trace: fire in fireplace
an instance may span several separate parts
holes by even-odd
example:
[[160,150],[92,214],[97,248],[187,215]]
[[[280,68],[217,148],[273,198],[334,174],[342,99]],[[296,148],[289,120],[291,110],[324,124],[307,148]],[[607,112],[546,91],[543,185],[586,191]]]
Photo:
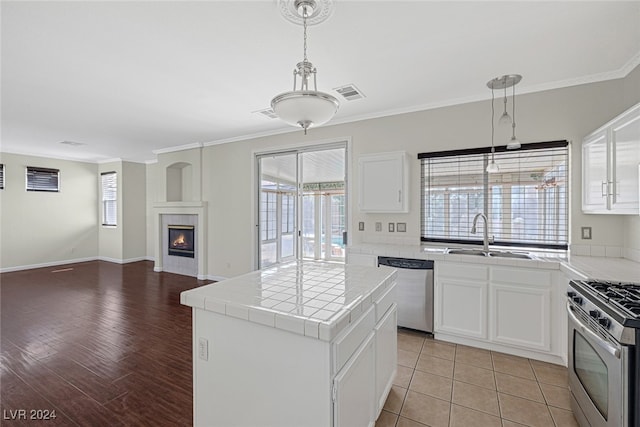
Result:
[[195,226],[177,225],[168,225],[168,254],[170,255],[194,258],[195,256],[194,234],[195,230]]

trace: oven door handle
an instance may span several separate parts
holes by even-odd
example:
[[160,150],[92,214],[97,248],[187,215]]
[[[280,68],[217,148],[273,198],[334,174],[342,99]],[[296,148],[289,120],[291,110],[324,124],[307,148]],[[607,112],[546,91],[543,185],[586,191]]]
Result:
[[609,353],[616,358],[620,360],[620,356],[621,352],[620,349],[613,346],[604,340],[591,330],[588,326],[581,322],[579,318],[573,313],[573,309],[570,303],[567,301],[567,311],[574,323],[578,325],[580,330],[587,335],[601,348]]

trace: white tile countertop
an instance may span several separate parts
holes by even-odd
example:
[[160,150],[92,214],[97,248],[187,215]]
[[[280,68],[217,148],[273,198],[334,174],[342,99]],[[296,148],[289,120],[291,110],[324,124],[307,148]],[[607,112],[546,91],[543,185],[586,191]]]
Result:
[[[388,256],[399,257],[482,264],[505,265],[545,269],[559,269],[575,277],[627,282],[640,282],[640,263],[622,258],[567,255],[561,252],[539,250],[531,251],[532,259],[515,259],[446,254],[444,246],[409,245],[377,244],[359,244],[347,248],[347,253],[369,254],[379,256]],[[522,251],[516,248],[499,248],[517,251]]]
[[313,261],[299,261],[280,265],[256,271],[208,285],[181,292],[181,304],[234,317],[330,342],[341,331],[354,321],[387,289],[395,282],[396,272],[392,269],[380,269],[372,267]]

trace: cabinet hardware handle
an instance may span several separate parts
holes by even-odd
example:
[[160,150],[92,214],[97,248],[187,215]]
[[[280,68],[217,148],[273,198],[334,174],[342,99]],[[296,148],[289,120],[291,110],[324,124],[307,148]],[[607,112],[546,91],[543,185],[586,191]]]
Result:
[[398,190],[398,201],[400,204],[401,200],[401,190]]
[[608,193],[608,186],[606,181],[602,181],[602,187],[601,194],[602,192],[602,197],[607,197]]

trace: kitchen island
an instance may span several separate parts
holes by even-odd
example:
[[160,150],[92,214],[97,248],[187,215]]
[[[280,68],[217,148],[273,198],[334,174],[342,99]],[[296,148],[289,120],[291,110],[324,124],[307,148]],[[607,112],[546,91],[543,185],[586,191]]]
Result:
[[391,388],[397,361],[395,285],[395,269],[309,261],[303,261],[279,265],[183,292],[180,303],[193,307],[193,350],[194,426],[373,426]]

